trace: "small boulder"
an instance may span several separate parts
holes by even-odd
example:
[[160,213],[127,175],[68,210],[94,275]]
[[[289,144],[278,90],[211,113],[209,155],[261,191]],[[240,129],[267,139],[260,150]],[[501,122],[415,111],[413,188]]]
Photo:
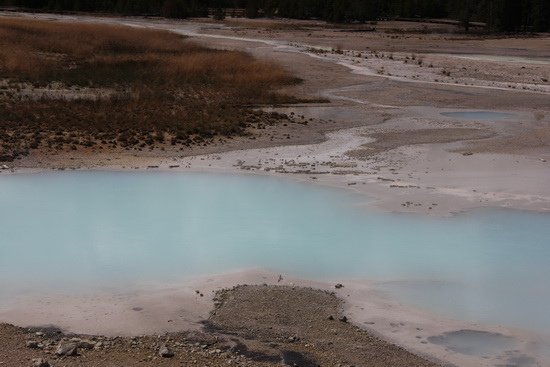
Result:
[[32,340],[30,340],[26,342],[26,347],[32,349],[39,349],[40,345],[40,343],[36,341]]
[[167,346],[163,345],[159,350],[159,356],[165,358],[170,358],[174,357],[174,355],[173,351],[168,348]]
[[343,284],[339,283],[335,285],[336,290],[337,289],[340,289],[344,287]]
[[346,316],[343,316],[339,318],[339,321],[346,323],[348,322],[348,320]]
[[89,350],[94,349],[94,348],[96,344],[95,342],[85,339],[81,340],[77,343],[78,348]]
[[78,352],[78,347],[76,343],[67,342],[65,343],[60,343],[57,348],[55,353],[59,356],[76,356]]
[[50,367],[50,365],[48,361],[42,358],[35,358],[37,359],[32,359],[32,366],[35,367]]

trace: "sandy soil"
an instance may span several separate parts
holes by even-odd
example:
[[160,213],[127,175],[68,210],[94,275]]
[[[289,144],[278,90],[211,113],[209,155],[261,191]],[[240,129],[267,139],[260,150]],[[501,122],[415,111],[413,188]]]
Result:
[[[426,34],[403,28],[402,24],[378,24],[380,32],[358,32],[347,29],[323,29],[314,23],[290,25],[285,22],[227,24],[157,20],[52,16],[40,15],[45,18],[127,24],[134,26],[168,29],[191,36],[208,46],[244,50],[258,57],[277,61],[304,80],[303,84],[288,91],[301,96],[331,99],[327,104],[284,107],[277,110],[295,116],[294,121],[259,131],[250,130],[251,135],[193,149],[140,152],[112,152],[84,151],[59,153],[39,152],[0,172],[51,169],[154,169],[221,172],[270,175],[353,190],[376,200],[375,205],[384,210],[445,215],[481,207],[500,207],[550,212],[550,114],[550,36],[512,39],[482,38],[442,33]],[[527,332],[448,321],[376,297],[372,288],[361,283],[356,287],[348,286],[338,295],[347,301],[345,307],[350,320],[416,353],[427,354],[443,361],[463,366],[514,365],[527,366],[545,365],[535,351],[549,346]],[[23,313],[5,314],[2,318],[23,325],[57,320],[60,326],[95,334],[128,333],[166,332],[199,327],[197,320],[206,318],[212,298],[196,296],[195,285],[150,288],[133,296],[121,296],[114,305],[112,298],[64,299],[69,311],[41,303]],[[428,341],[431,337],[465,329],[477,329],[489,338],[497,333],[514,336],[514,348],[499,351],[489,357],[465,355]],[[235,311],[251,303],[257,307],[266,307],[265,297],[280,298],[264,292],[246,293],[257,288],[239,288],[239,295],[249,295],[226,303],[211,323],[241,338],[246,337]],[[314,351],[307,345],[316,343],[307,338],[321,338],[319,330],[331,332],[324,319],[313,324],[322,328],[303,334],[305,342],[295,349],[299,354],[322,362],[364,365],[353,361],[346,362],[335,350]],[[275,354],[267,340],[289,330],[287,325],[273,331],[262,326],[276,321],[267,309],[258,320],[256,346]],[[510,113],[506,119],[469,121],[442,116],[445,111],[489,110]],[[239,278],[224,276],[199,289],[206,295],[223,286],[252,282],[254,277]],[[345,328],[341,342],[350,343],[346,353],[351,358],[357,352],[352,346],[364,337]],[[11,334],[24,341],[25,331],[2,327],[0,341],[11,344]],[[153,308],[157,311],[145,316],[143,312],[130,311],[133,307]],[[283,297],[299,298],[310,293],[296,294],[290,289]],[[180,308],[172,309],[167,299],[176,300]],[[327,290],[327,284],[302,284]],[[141,358],[154,355],[149,349]],[[103,312],[100,323],[95,312]],[[407,353],[400,361],[411,361]],[[173,322],[160,322],[160,316]],[[31,357],[25,348],[24,358]],[[81,308],[88,303],[90,310]]]

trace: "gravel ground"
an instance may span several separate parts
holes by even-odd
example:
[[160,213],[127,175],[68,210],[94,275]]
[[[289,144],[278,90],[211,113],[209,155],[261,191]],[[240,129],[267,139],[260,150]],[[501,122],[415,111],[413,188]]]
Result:
[[138,365],[151,366],[278,366],[282,365],[297,366],[437,366],[435,364],[384,341],[353,325],[342,314],[342,303],[334,294],[316,289],[285,286],[240,286],[219,292],[215,299],[215,308],[209,319],[204,322],[204,331],[134,337],[109,337],[66,334],[53,327],[26,329],[0,323],[0,366],[106,366]]

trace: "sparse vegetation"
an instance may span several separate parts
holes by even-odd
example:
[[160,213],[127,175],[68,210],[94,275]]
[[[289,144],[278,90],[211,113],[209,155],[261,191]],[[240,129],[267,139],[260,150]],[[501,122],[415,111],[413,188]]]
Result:
[[86,147],[140,149],[166,143],[186,145],[203,144],[217,135],[232,135],[242,133],[248,124],[273,119],[270,115],[252,110],[251,105],[294,102],[295,98],[276,93],[275,89],[300,81],[288,74],[279,66],[259,61],[244,53],[209,49],[190,42],[173,33],[111,26],[61,23],[42,21],[4,18],[0,24],[0,104],[0,161],[10,161],[36,148],[71,149]]

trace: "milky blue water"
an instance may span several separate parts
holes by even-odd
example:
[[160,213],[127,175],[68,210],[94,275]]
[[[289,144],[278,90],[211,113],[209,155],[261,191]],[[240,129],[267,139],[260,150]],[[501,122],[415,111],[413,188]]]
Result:
[[381,281],[385,289],[402,300],[448,316],[470,321],[493,323],[550,331],[550,216],[528,212],[485,210],[449,218],[431,218],[427,216],[383,213],[365,206],[363,198],[343,191],[264,177],[162,172],[57,172],[39,174],[0,176],[0,305],[18,292],[91,291],[91,286],[119,287],[141,281],[171,281],[193,276],[259,267],[285,274],[334,281],[350,278],[360,278]]
[[498,112],[488,111],[459,111],[455,112],[445,112],[440,114],[447,117],[460,119],[465,120],[495,120],[495,121],[508,119],[514,117],[514,115],[509,113]]

